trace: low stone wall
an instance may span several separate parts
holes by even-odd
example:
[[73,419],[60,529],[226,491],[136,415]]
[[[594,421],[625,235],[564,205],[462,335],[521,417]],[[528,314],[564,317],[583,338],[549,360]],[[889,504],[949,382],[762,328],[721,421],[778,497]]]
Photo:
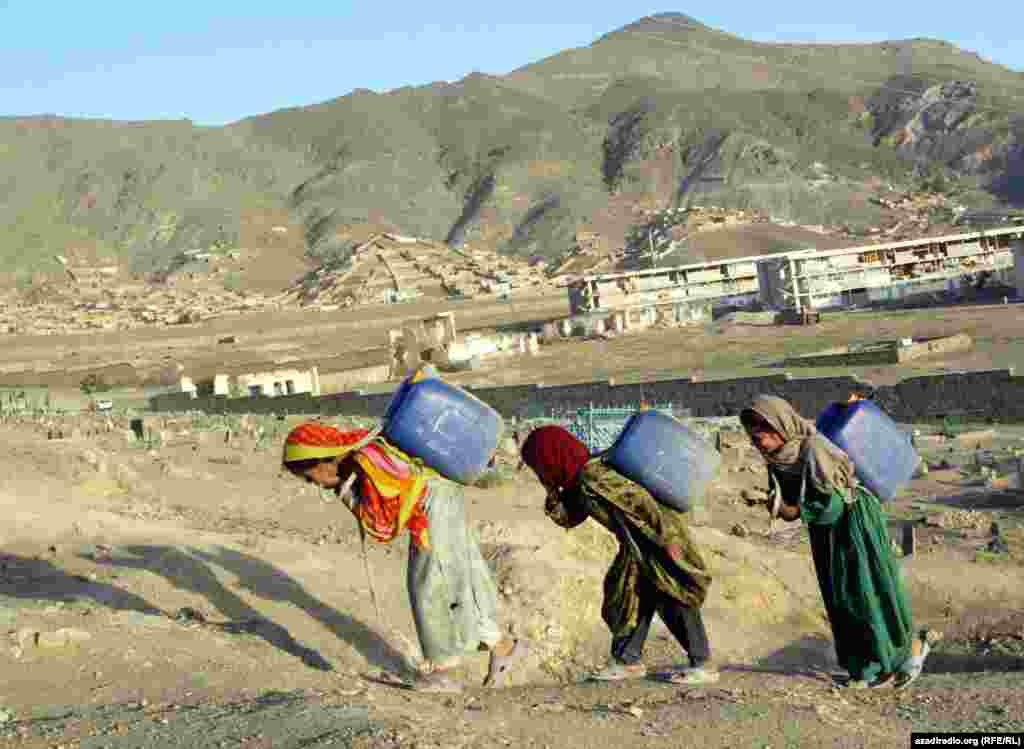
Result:
[[880,345],[862,349],[855,349],[843,348],[824,351],[814,354],[798,356],[784,360],[783,365],[789,367],[839,367],[872,366],[899,363],[899,349],[894,342],[892,345]]
[[[846,399],[854,392],[871,398],[897,420],[908,422],[952,416],[1008,422],[1024,422],[1024,377],[1016,377],[1011,369],[973,371],[909,378],[894,385],[878,387],[854,377],[794,378],[787,374],[713,381],[697,381],[685,378],[616,385],[613,381],[595,381],[549,386],[533,384],[469,389],[472,393],[505,416],[523,419],[536,418],[548,413],[590,406],[629,407],[643,401],[672,404],[689,410],[694,417],[735,416],[756,394],[767,393],[787,398],[805,415],[814,415],[833,402]],[[382,417],[391,398],[391,393],[365,394],[347,391],[315,398],[305,394],[272,398],[237,398],[212,397],[192,399],[182,394],[161,395],[150,400],[151,410],[168,412],[192,410],[210,413],[305,414]]]
[[920,340],[906,346],[901,346],[897,340],[877,342],[877,344],[863,347],[843,347],[830,349],[810,354],[792,357],[783,361],[782,365],[789,367],[841,367],[870,366],[901,363],[925,357],[970,351],[973,347],[973,339],[964,333],[951,336]]
[[898,361],[903,362],[912,360],[927,356],[932,356],[970,351],[973,347],[973,339],[965,334],[958,334],[953,336],[931,339],[925,339],[907,346],[897,349]]

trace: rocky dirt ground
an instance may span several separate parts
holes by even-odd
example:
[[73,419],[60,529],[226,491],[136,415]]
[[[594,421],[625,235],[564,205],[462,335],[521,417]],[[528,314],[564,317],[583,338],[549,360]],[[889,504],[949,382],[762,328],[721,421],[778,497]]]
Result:
[[[833,687],[834,658],[802,528],[790,525],[769,535],[758,459],[742,446],[728,448],[720,480],[693,521],[716,579],[704,613],[723,676],[715,686],[685,689],[645,680],[615,685],[587,684],[585,674],[605,659],[609,639],[599,618],[601,579],[615,548],[611,538],[591,523],[567,533],[543,518],[541,488],[506,455],[486,487],[467,489],[467,507],[500,583],[503,627],[531,641],[531,653],[505,689],[479,689],[486,658],[469,658],[463,670],[470,687],[460,696],[425,695],[391,687],[388,676],[415,667],[418,655],[404,588],[405,540],[368,550],[381,617],[373,607],[354,524],[337,502],[278,473],[279,432],[289,425],[236,421],[228,438],[223,424],[206,417],[149,420],[161,438],[140,443],[130,437],[127,421],[78,418],[74,428],[9,417],[0,427],[0,504],[7,519],[0,540],[0,746],[37,748],[263,747],[591,747],[597,742],[615,746],[796,747],[906,747],[910,730],[1024,730],[1020,670],[1024,663],[1023,496],[986,487],[977,460],[1004,472],[1024,445],[1021,435],[1004,428],[978,454],[972,440],[921,442],[931,469],[890,506],[893,523],[914,522],[919,546],[906,568],[917,620],[944,633],[916,687],[905,692],[842,692]],[[682,655],[658,623],[645,656],[653,667],[677,662]],[[991,521],[999,523],[1001,545],[992,546]]]

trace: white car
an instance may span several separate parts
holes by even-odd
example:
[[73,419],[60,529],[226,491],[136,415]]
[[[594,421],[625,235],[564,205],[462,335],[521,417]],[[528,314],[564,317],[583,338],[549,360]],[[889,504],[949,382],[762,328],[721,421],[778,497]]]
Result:
[[95,402],[95,406],[97,411],[109,411],[113,409],[113,402],[108,399],[100,399]]

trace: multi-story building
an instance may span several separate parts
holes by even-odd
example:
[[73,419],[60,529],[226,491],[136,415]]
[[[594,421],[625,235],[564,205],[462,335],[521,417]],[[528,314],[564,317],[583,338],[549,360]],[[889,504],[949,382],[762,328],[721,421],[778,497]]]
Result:
[[764,264],[762,299],[767,306],[799,312],[846,306],[859,306],[898,301],[918,295],[957,291],[966,284],[976,284],[985,276],[1012,285],[1013,259],[1011,243],[1024,234],[1024,226],[849,248],[824,252],[792,253]]
[[726,306],[746,306],[759,300],[758,261],[775,256],[752,256],[737,259],[591,276],[584,277],[568,286],[570,308],[573,314],[588,314],[649,308],[714,304]]
[[[574,316],[674,307],[678,319],[686,308],[699,305],[736,307],[759,303],[767,308],[800,312],[839,306],[854,306],[900,300],[919,294],[954,291],[967,282],[976,283],[984,274],[1012,286],[1014,282],[1014,242],[1024,239],[1024,226],[1015,226],[991,230],[819,252],[813,249],[664,268],[589,276],[572,283],[568,289],[570,308]],[[1016,250],[1017,283],[1020,288],[1024,250]]]

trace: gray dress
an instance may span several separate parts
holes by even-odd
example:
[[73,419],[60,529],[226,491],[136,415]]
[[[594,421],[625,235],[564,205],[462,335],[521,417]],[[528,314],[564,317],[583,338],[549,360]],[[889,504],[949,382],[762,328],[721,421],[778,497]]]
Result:
[[497,622],[497,588],[491,571],[481,553],[476,533],[467,526],[464,509],[464,489],[459,485],[439,476],[428,481],[428,488],[424,501],[431,550],[423,550],[410,543],[407,573],[407,585],[418,638],[425,658],[435,664],[478,650],[479,643],[493,645],[502,638]]

